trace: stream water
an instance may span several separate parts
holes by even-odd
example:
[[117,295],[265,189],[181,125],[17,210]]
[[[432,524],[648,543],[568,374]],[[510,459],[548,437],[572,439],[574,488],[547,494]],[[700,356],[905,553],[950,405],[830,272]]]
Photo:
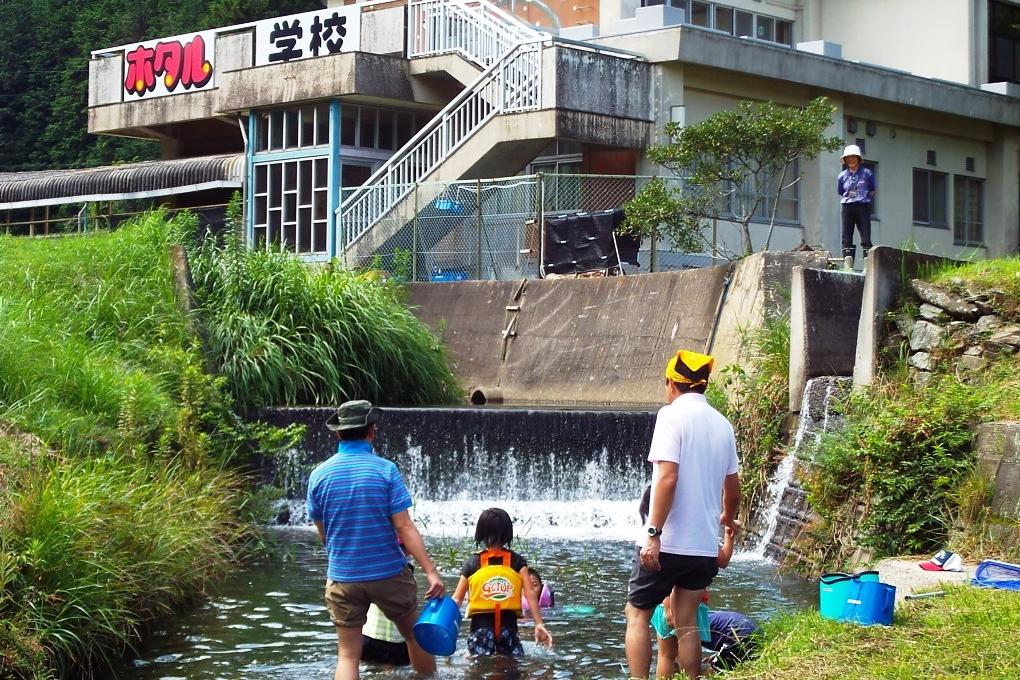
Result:
[[[332,677],[336,656],[336,635],[322,602],[326,557],[313,530],[305,528],[270,529],[269,538],[277,547],[274,556],[229,578],[210,601],[154,630],[149,641],[117,676],[133,680],[167,680],[201,678],[290,679],[326,679]],[[632,542],[621,540],[534,538],[523,537],[514,547],[539,568],[556,593],[557,607],[544,615],[556,643],[552,651],[525,641],[526,657],[518,662],[502,659],[473,659],[463,656],[464,624],[457,654],[438,660],[438,678],[479,680],[502,678],[619,678],[627,676],[623,648],[626,583],[634,550]],[[814,606],[815,586],[797,578],[777,575],[775,566],[766,561],[742,558],[739,554],[716,579],[711,590],[711,607],[719,609],[736,609],[762,621],[780,612]],[[461,564],[471,547],[466,538],[426,537],[426,544],[451,591]],[[413,678],[411,670],[362,665],[364,678]]]

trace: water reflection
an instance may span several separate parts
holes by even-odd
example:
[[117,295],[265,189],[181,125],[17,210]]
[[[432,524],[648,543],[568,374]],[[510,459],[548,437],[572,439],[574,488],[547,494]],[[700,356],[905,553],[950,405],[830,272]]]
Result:
[[[326,557],[313,530],[289,529],[272,532],[280,547],[279,556],[237,574],[220,588],[215,598],[193,612],[178,617],[154,633],[151,640],[118,676],[135,680],[212,678],[281,679],[330,678],[335,665],[336,635],[322,602]],[[557,541],[546,539],[524,539],[514,547],[539,568],[556,591],[557,608],[546,613],[546,623],[557,644],[552,651],[525,641],[526,657],[519,662],[501,658],[472,659],[460,655],[464,644],[453,657],[438,659],[438,677],[498,680],[625,677],[623,609],[633,547],[626,541]],[[738,610],[760,619],[813,602],[813,585],[788,577],[779,578],[770,564],[738,559],[716,579],[711,595],[713,608]],[[465,539],[425,539],[448,587],[452,588],[469,545]],[[363,678],[412,678],[411,670],[363,666]],[[522,628],[522,639],[528,640],[530,632],[526,622]]]

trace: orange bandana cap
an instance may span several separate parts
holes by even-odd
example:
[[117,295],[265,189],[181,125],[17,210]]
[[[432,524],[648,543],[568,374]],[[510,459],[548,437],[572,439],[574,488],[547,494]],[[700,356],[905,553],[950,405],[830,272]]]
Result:
[[667,364],[665,371],[665,377],[676,383],[695,386],[706,385],[714,363],[714,358],[708,355],[681,349]]

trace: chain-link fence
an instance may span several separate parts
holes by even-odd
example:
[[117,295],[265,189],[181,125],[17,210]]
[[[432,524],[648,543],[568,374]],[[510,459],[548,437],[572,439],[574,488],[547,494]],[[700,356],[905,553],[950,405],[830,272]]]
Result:
[[[564,174],[536,174],[494,179],[416,184],[398,208],[371,227],[385,239],[372,255],[348,259],[349,267],[380,269],[406,281],[508,280],[541,277],[546,219],[564,215],[622,208],[652,176],[631,176]],[[635,263],[622,263],[624,274],[656,272],[706,266],[719,262],[709,254],[683,254],[670,250],[666,244],[653,244],[643,239]]]

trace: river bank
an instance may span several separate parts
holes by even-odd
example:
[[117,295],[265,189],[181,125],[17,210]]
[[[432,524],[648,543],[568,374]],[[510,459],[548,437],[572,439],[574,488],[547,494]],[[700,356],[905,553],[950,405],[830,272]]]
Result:
[[1020,593],[947,584],[944,597],[898,602],[893,626],[866,626],[822,619],[815,610],[778,618],[765,626],[765,641],[761,656],[724,676],[733,680],[777,680],[795,677],[799,680],[915,680],[919,678],[969,678],[985,680],[1015,680],[1020,664],[1020,647],[1016,640],[1016,631],[1020,625]]

